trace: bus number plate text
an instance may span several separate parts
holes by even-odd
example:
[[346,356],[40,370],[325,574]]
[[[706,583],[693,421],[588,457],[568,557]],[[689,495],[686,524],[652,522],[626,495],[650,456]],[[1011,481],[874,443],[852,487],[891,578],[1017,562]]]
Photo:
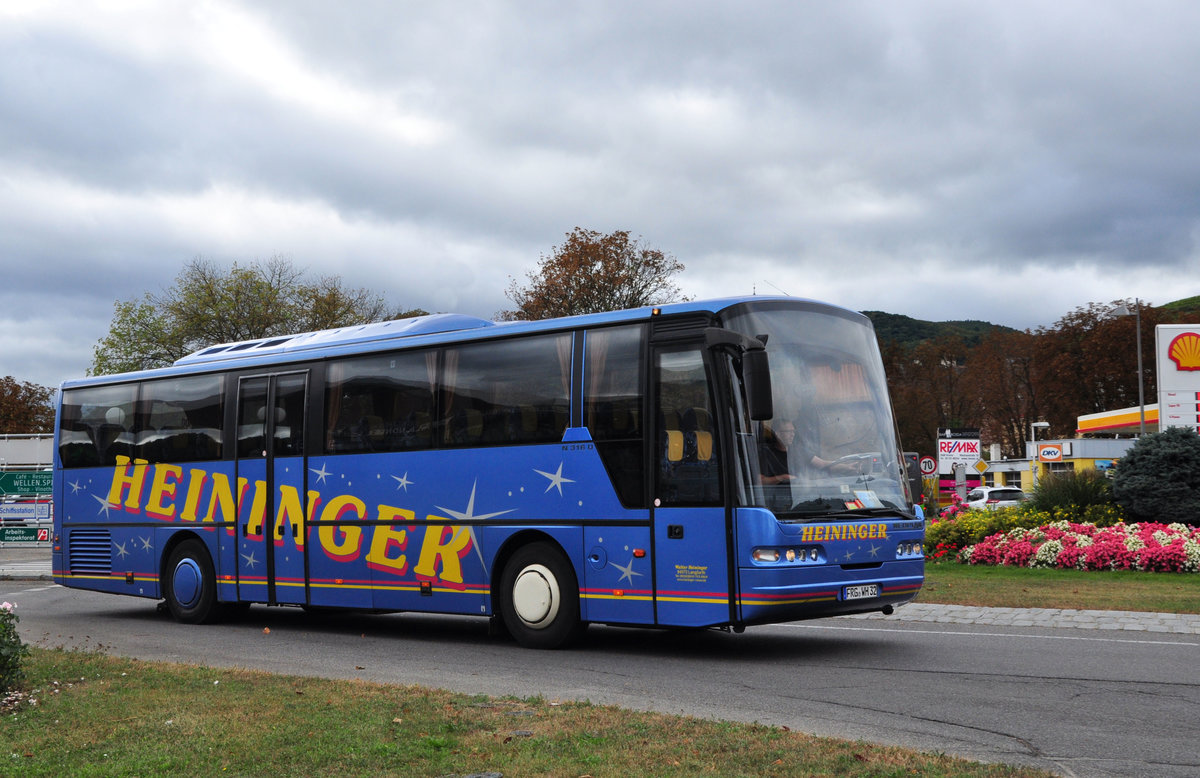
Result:
[[878,584],[861,584],[846,586],[843,590],[843,600],[853,600],[860,599],[875,598],[879,596],[879,588]]

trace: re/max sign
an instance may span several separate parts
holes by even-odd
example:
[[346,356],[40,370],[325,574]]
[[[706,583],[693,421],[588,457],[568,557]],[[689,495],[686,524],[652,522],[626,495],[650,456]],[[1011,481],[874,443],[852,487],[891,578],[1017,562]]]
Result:
[[967,441],[939,440],[939,454],[970,454],[978,456],[980,452],[980,441]]

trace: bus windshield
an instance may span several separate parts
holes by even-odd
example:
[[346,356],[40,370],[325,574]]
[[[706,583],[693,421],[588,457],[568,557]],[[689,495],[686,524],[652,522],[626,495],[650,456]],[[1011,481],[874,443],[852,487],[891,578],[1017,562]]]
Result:
[[883,367],[874,333],[867,320],[853,314],[839,315],[835,312],[770,306],[746,309],[726,319],[726,326],[750,337],[765,338],[770,362],[774,415],[770,420],[750,421],[746,413],[737,414],[740,464],[739,499],[743,505],[769,508],[783,521],[815,521],[834,515],[868,515],[873,512],[910,513],[911,507]]

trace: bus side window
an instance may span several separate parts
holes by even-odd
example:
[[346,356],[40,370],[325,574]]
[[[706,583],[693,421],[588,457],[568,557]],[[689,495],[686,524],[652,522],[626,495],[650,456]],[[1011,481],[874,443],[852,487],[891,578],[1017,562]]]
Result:
[[642,417],[643,398],[643,366],[642,347],[645,328],[641,325],[588,330],[585,336],[584,392],[584,420],[619,498],[626,508],[646,507],[646,487]]
[[401,451],[428,448],[433,445],[432,422],[436,356],[434,352],[414,351],[333,362],[326,372],[325,403],[325,453]]
[[98,465],[115,465],[117,455],[132,455],[134,451],[133,425],[138,389],[138,384],[121,384],[69,390],[63,396],[59,455],[64,467],[86,467]]
[[713,434],[709,386],[702,352],[698,349],[659,351],[656,357],[656,401],[659,424],[658,441],[658,480],[656,495],[661,504],[715,504],[721,500],[720,482],[715,440]]
[[443,414],[441,440],[448,446],[506,445],[560,442],[567,425],[568,389],[570,384],[571,334],[518,338],[497,342],[466,345],[445,351],[440,394]]

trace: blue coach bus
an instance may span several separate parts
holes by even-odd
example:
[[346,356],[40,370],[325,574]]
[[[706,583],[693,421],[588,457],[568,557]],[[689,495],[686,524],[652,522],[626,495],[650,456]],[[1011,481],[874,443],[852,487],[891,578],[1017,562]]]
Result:
[[748,296],[533,322],[500,323],[446,314],[212,346],[162,369],[66,382],[61,388],[56,429],[53,577],[64,586],[164,600],[177,620],[201,624],[249,604],[488,616],[524,646],[549,648],[569,644],[590,623],[741,630],[751,625],[891,609],[914,598],[924,581],[923,521],[915,515],[873,328],[865,316],[816,301]]

